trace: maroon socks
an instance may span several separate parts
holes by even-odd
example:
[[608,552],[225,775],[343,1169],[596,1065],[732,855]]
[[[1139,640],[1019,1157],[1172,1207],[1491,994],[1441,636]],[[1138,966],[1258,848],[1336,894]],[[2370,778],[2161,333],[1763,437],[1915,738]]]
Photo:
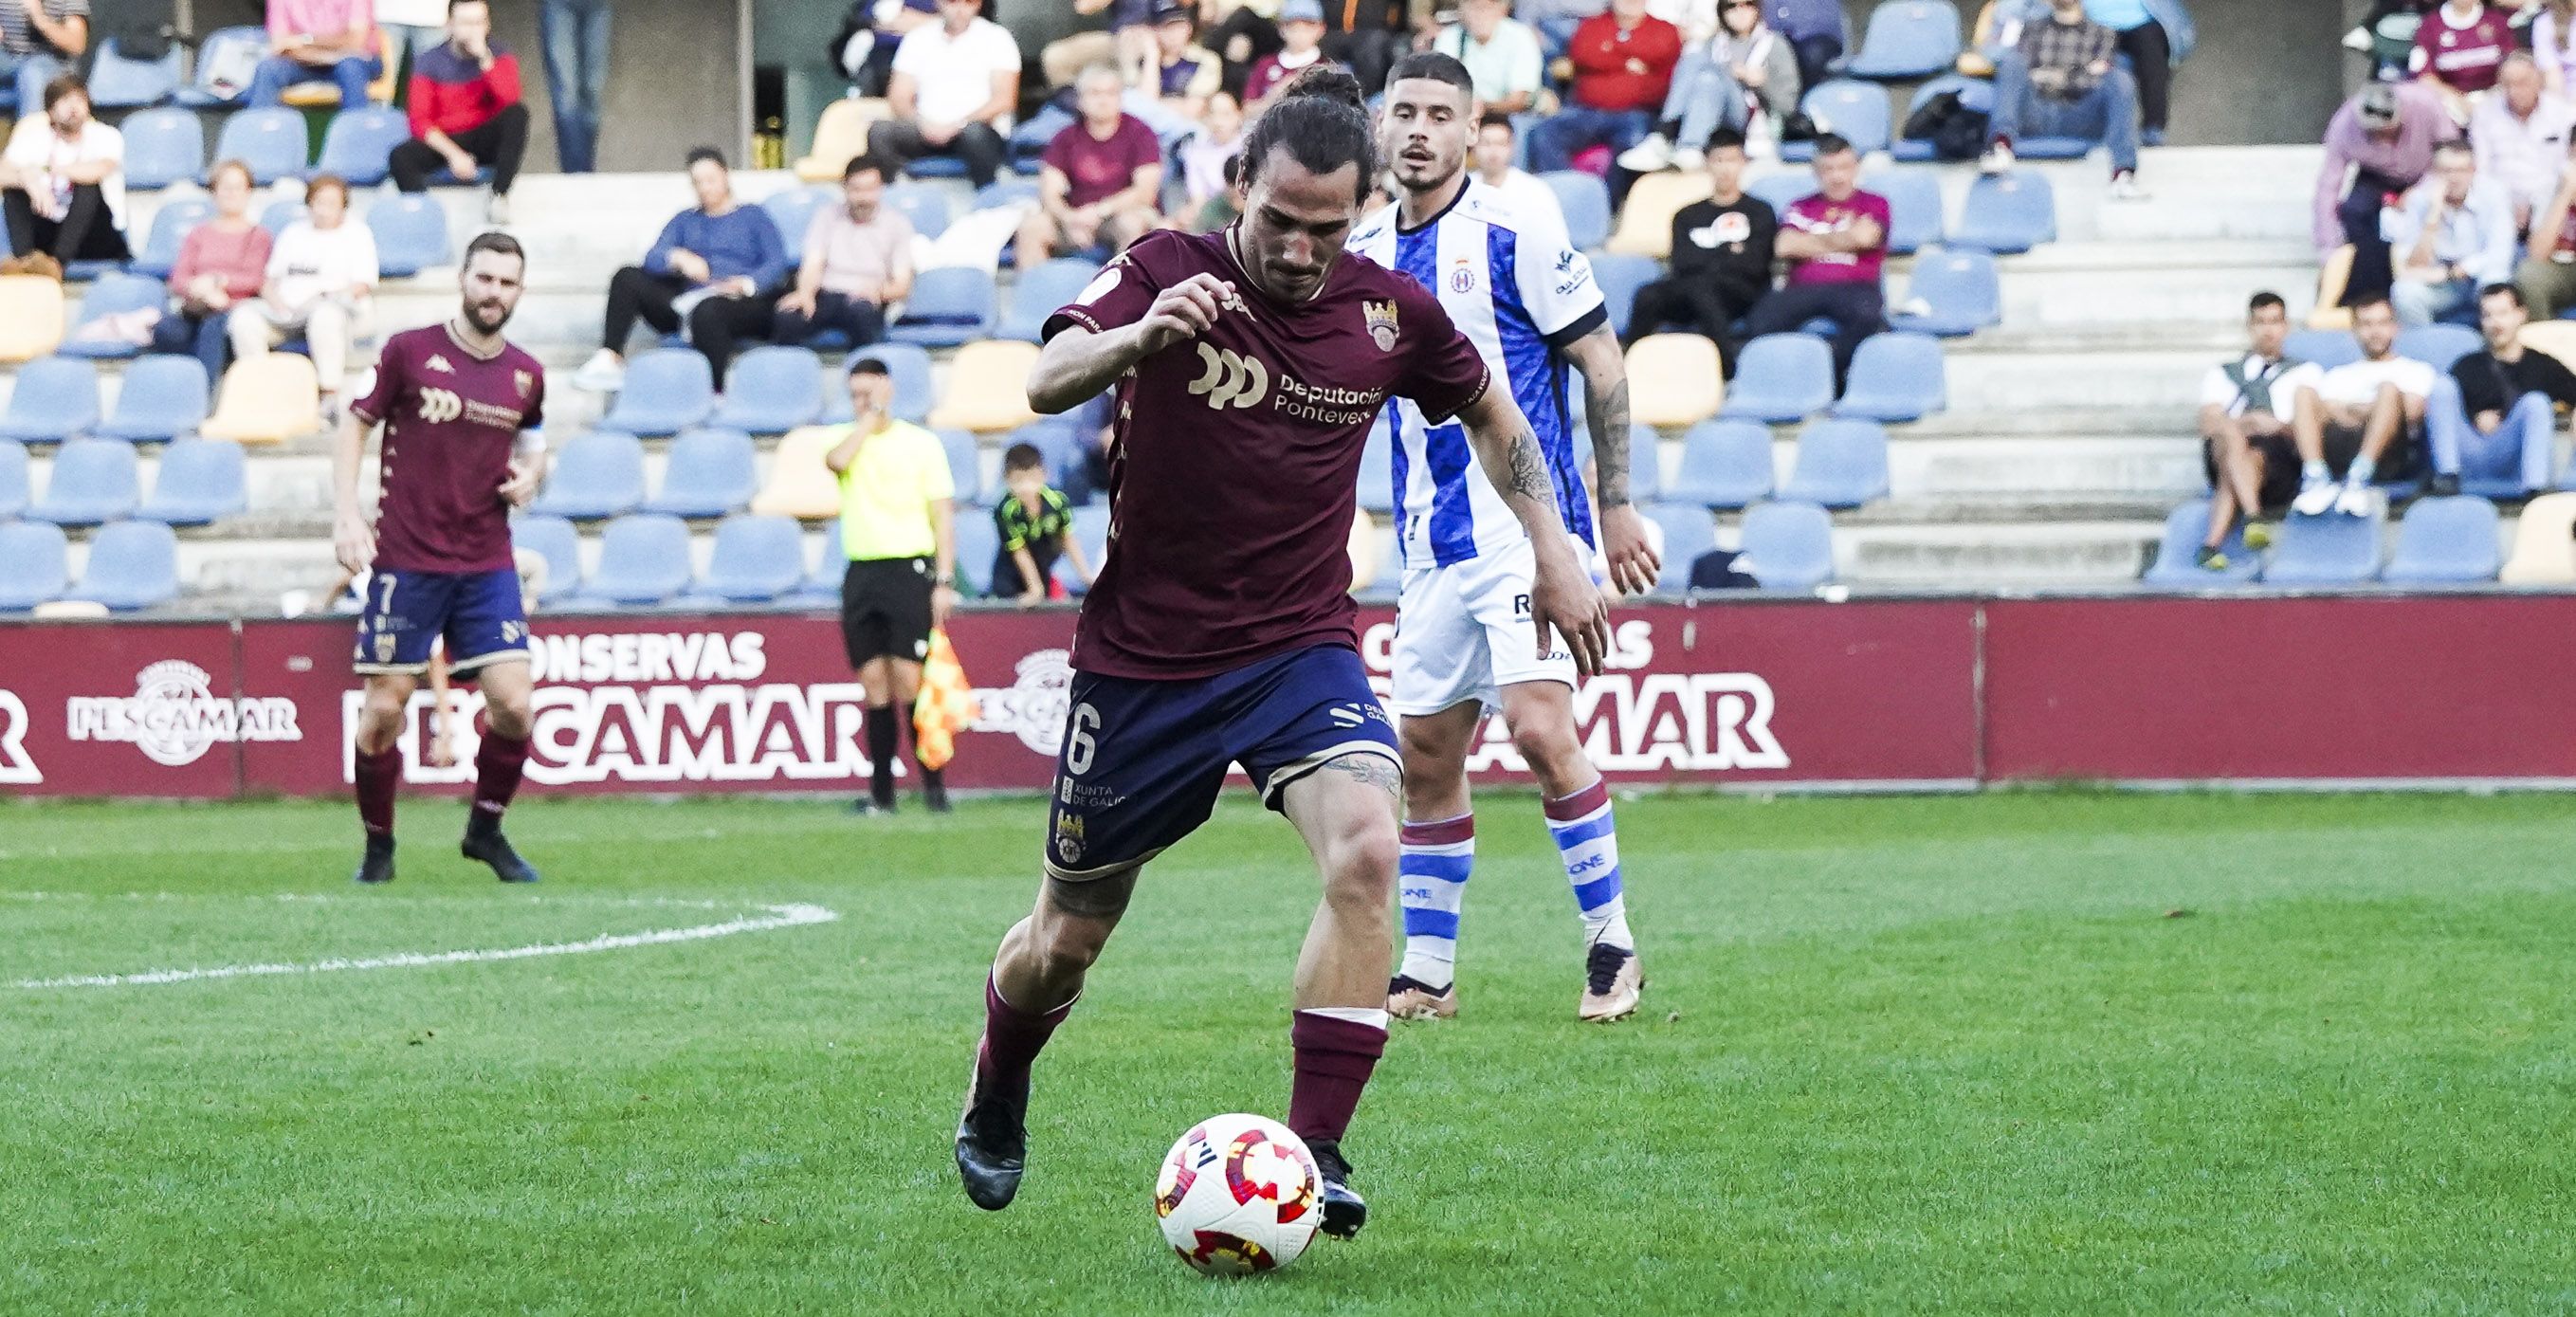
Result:
[[370,753],[358,748],[354,757],[354,793],[364,829],[372,835],[390,835],[393,829],[396,792],[401,773],[401,758],[398,750],[390,746],[380,752]]
[[1311,1010],[1299,1010],[1292,1023],[1293,1081],[1287,1125],[1307,1143],[1338,1143],[1346,1132],[1373,1069],[1383,1052],[1387,1034],[1382,1011],[1376,1014],[1379,1024],[1362,1023]]
[[506,738],[487,728],[483,733],[476,758],[477,778],[473,807],[476,816],[490,816],[496,820],[510,803],[520,783],[529,751],[529,742],[525,739]]
[[988,975],[985,999],[987,1019],[977,1061],[980,1085],[1024,1095],[1029,1083],[1031,1065],[1057,1027],[1066,1019],[1075,1003],[1069,1002],[1043,1014],[1024,1011],[1004,1000]]

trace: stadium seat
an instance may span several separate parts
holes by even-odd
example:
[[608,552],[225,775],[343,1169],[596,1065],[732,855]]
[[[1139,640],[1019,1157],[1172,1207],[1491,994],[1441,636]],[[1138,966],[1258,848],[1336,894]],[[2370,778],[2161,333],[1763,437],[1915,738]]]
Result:
[[827,104],[818,118],[809,153],[794,163],[795,176],[807,183],[839,183],[851,160],[866,152],[869,124],[888,115],[890,107],[880,98],[843,97]]
[[972,210],[984,210],[1036,203],[1039,199],[1039,189],[1035,180],[1005,177],[976,190],[972,199]]
[[2336,586],[2369,582],[2378,573],[2381,517],[2375,508],[2371,516],[2355,517],[2332,512],[2313,516],[2293,514],[2283,520],[2273,556],[2261,575],[2265,584]]
[[683,520],[662,514],[634,513],[609,521],[603,534],[597,567],[574,600],[576,605],[652,605],[667,601],[687,587],[692,577],[689,530]]
[[988,507],[998,499],[986,499],[983,484],[980,445],[975,435],[965,430],[949,429],[934,432],[941,441],[951,473],[955,501],[963,518],[966,509]]
[[[1623,336],[1629,332],[1634,300],[1639,289],[1662,276],[1662,267],[1650,257],[1603,253],[1590,257],[1595,280],[1602,293],[1607,314],[1614,333]],[[1647,329],[1651,333],[1662,327],[1657,326]]]
[[391,151],[409,140],[411,134],[405,113],[390,106],[369,105],[336,112],[326,130],[314,172],[339,175],[354,187],[372,188],[382,183],[388,175]]
[[65,591],[63,598],[95,603],[116,611],[134,611],[174,600],[180,591],[175,537],[169,526],[143,521],[120,521],[103,526],[91,539],[87,564],[79,584]]
[[202,196],[184,196],[166,199],[155,213],[142,249],[130,264],[132,272],[158,279],[166,279],[176,265],[186,233],[212,217],[214,210],[211,200]]
[[1969,187],[1958,223],[1947,238],[1951,247],[1976,249],[2001,254],[2016,254],[2057,239],[2054,193],[2046,177],[2032,170],[1978,177]]
[[644,510],[685,517],[718,517],[743,509],[757,492],[756,449],[749,435],[734,429],[700,428],[679,435],[670,446],[657,493],[642,505]]
[[1803,333],[1766,334],[1748,341],[1740,350],[1736,378],[1726,394],[1719,416],[1791,424],[1823,410],[1833,402],[1834,364],[1830,346],[1821,338]]
[[1570,245],[1580,252],[1599,248],[1611,233],[1612,205],[1608,187],[1599,176],[1577,170],[1559,170],[1540,174],[1539,178],[1555,195],[1565,220]]
[[48,523],[0,521],[0,612],[22,612],[57,598],[67,589],[68,551],[65,533]]
[[945,395],[927,419],[932,428],[957,428],[985,434],[1012,430],[1031,423],[1037,415],[1028,405],[1025,382],[1040,353],[1035,344],[996,340],[966,344],[950,361]]
[[[267,53],[268,37],[264,26],[247,25],[221,28],[205,35],[195,55],[194,72],[189,84],[178,89],[173,98],[177,105],[197,109],[239,105],[248,91],[247,75],[239,84],[218,85],[211,79],[229,67],[245,71]],[[248,53],[246,59],[233,55],[235,47]]]
[[2474,584],[2495,580],[2502,566],[2499,538],[2500,520],[2495,505],[2482,497],[2461,496],[2424,498],[2410,504],[2400,524],[2395,549],[2380,578],[2387,583],[2402,585]]
[[27,518],[63,525],[89,525],[118,520],[130,514],[140,500],[136,452],[130,444],[106,440],[84,439],[64,443],[56,452],[43,495],[26,509]]
[[[1632,501],[1642,504],[1663,499],[1662,458],[1662,443],[1660,433],[1651,426],[1632,422],[1630,429],[1630,467],[1629,492]],[[1585,456],[1590,456],[1587,442]]]
[[968,171],[964,161],[951,156],[925,155],[906,162],[901,172],[909,179],[961,179],[967,177]]
[[2516,527],[2512,552],[2498,576],[2501,583],[2517,585],[2550,584],[2576,584],[2576,493],[2560,492],[2535,497],[2523,506]]
[[753,434],[779,434],[817,420],[822,413],[824,369],[816,353],[802,346],[762,345],[741,354],[729,368],[726,389],[708,424]]
[[65,325],[63,285],[50,278],[32,274],[0,276],[0,362],[11,363],[26,362],[52,354],[62,341]]
[[2285,341],[2284,352],[2287,357],[2316,365],[2322,369],[2330,369],[2359,361],[2362,355],[2360,347],[2350,332],[2342,330],[2302,329],[2291,332]]
[[[1109,523],[1109,508],[1104,504],[1073,508],[1069,532],[1080,545],[1089,564],[1096,573],[1106,554]],[[1071,554],[1059,558],[1053,569],[1054,579],[1070,594],[1078,597],[1086,594],[1088,589],[1074,569]]]
[[605,429],[576,436],[557,451],[553,468],[540,494],[528,505],[531,512],[580,520],[607,518],[635,510],[644,502],[646,485],[643,446],[633,435]]
[[1884,169],[1863,177],[1862,188],[1886,197],[1892,210],[1887,236],[1889,250],[1894,254],[1909,255],[1920,249],[1941,245],[1945,226],[1944,203],[1937,174],[1931,171],[1904,169]]
[[408,278],[426,269],[447,264],[453,259],[445,209],[435,198],[424,194],[387,196],[374,202],[364,214],[378,250],[380,272],[384,278]]
[[1001,447],[1024,443],[1036,448],[1044,458],[1048,482],[1065,494],[1069,503],[1077,507],[1089,503],[1090,497],[1085,447],[1075,426],[1065,417],[1038,417],[1005,436],[1000,442]]
[[1785,213],[1792,204],[1818,191],[1811,172],[1802,169],[1764,175],[1745,183],[1745,194],[1764,201],[1777,212]]
[[1929,250],[1917,256],[1906,301],[1900,307],[1919,301],[1924,305],[1921,311],[1898,310],[1889,317],[1892,328],[1944,337],[1961,337],[2001,322],[2000,283],[1992,257],[1982,251],[1943,249]]
[[838,481],[822,460],[844,436],[837,428],[811,425],[787,433],[774,452],[762,488],[750,503],[750,512],[814,520],[836,516],[841,504]]
[[18,369],[4,416],[0,416],[0,437],[28,442],[58,443],[92,430],[100,420],[98,381],[95,366],[87,359],[53,355],[29,362]]
[[1078,258],[1060,258],[1045,261],[1032,270],[1019,271],[1012,292],[1010,310],[997,331],[997,337],[1034,343],[1041,342],[1043,323],[1059,308],[1075,300],[1101,271],[1099,264]]
[[[301,177],[307,169],[307,135],[304,120],[298,112],[280,106],[239,110],[225,120],[218,134],[212,160],[240,159],[251,171],[256,185],[264,187],[281,179]],[[211,181],[201,174],[199,182]]]
[[1962,52],[1961,16],[1950,0],[1883,0],[1870,15],[1859,51],[1844,65],[1843,72],[1855,78],[1900,81],[1929,77],[1949,70]]
[[705,356],[694,349],[653,349],[637,356],[628,365],[623,383],[608,413],[599,421],[600,427],[633,435],[655,437],[672,435],[706,421],[716,404],[711,368]]
[[1832,407],[1834,416],[1893,423],[1913,421],[1946,409],[1946,373],[1944,353],[1938,339],[1921,333],[1883,332],[1864,340],[1854,354],[1843,395]]
[[955,564],[961,593],[979,596],[990,595],[992,567],[999,549],[999,536],[991,517],[987,515],[960,515],[956,520]]
[[90,285],[70,319],[71,327],[59,349],[60,354],[97,359],[124,359],[139,355],[140,347],[120,337],[83,337],[82,329],[113,315],[126,315],[146,309],[160,310],[167,298],[166,286],[160,280],[129,273],[108,273]]
[[1662,563],[1656,586],[1657,593],[1678,594],[1687,590],[1692,561],[1716,546],[1714,518],[1706,507],[1671,503],[1641,504],[1641,511],[1663,532]]
[[997,293],[992,275],[976,268],[944,267],[920,271],[901,315],[887,330],[889,339],[928,348],[958,347],[992,335],[996,319]]
[[545,561],[547,570],[537,592],[537,602],[542,606],[556,604],[577,594],[581,583],[579,534],[572,522],[563,518],[538,514],[523,514],[512,522],[511,533],[514,549],[535,552]]
[[2439,371],[2447,372],[2459,358],[2483,350],[2483,339],[2478,331],[2457,325],[2433,324],[2402,329],[2395,343],[2396,355],[2426,362]]
[[1616,228],[1605,247],[1610,253],[1663,260],[1670,256],[1671,227],[1674,216],[1685,207],[1710,195],[1711,183],[1705,171],[1671,171],[1637,177],[1619,211]]
[[19,515],[32,500],[32,490],[29,456],[25,445],[13,441],[0,441],[0,523]]
[[727,517],[716,530],[707,568],[692,591],[732,602],[769,602],[795,590],[805,575],[802,527],[793,518],[771,515],[738,515]]
[[886,189],[883,203],[903,212],[910,220],[916,233],[923,238],[935,239],[946,230],[950,217],[950,207],[947,194],[937,188],[914,183],[894,183]]
[[1394,513],[1399,492],[1393,485],[1394,441],[1385,425],[1374,426],[1363,448],[1359,477],[1358,507],[1364,512],[1383,516]]
[[1771,497],[1775,480],[1772,433],[1760,422],[1740,420],[1712,420],[1693,425],[1684,437],[1679,470],[1663,496],[1668,500],[1709,508],[1738,508]]
[[113,412],[95,429],[98,436],[133,442],[164,442],[194,433],[207,417],[210,388],[201,363],[191,355],[152,355],[138,359],[126,368]]
[[[1892,139],[1891,109],[1887,90],[1878,84],[1834,77],[1810,89],[1801,97],[1801,109],[1814,121],[1820,133],[1829,132],[1845,137],[1862,156],[1887,149]],[[1781,143],[1780,159],[1799,163],[1814,158],[1813,141]]]
[[[1992,83],[1979,79],[1951,73],[1930,80],[1919,86],[1910,99],[1903,121],[1909,122],[1934,99],[1944,93],[1957,93],[1964,107],[1979,114],[1991,114],[1993,103]],[[1890,157],[1899,162],[1928,162],[1938,158],[1938,147],[1931,140],[1900,137],[1889,146]]]
[[125,139],[127,183],[130,190],[156,190],[198,179],[206,168],[205,140],[201,121],[190,111],[164,107],[139,111],[120,125]]
[[1695,334],[1659,333],[1637,340],[1626,352],[1627,375],[1632,389],[1633,421],[1657,427],[1686,427],[1716,415],[1724,399],[1725,387],[1716,344]]
[[795,186],[773,193],[759,204],[770,216],[791,256],[802,252],[805,236],[817,211],[826,205],[840,203],[838,187]]
[[1835,579],[1835,568],[1831,517],[1825,508],[1809,502],[1783,501],[1756,504],[1745,509],[1737,568],[1753,576],[1764,590],[1811,591]]
[[2057,161],[2082,159],[2102,144],[2098,138],[2078,136],[2027,136],[2014,141],[2015,155],[2022,161]]
[[177,91],[183,79],[183,52],[177,42],[170,42],[162,58],[155,60],[138,59],[125,54],[118,36],[110,35],[99,43],[86,83],[91,104],[96,110],[133,109],[158,105]]
[[274,239],[283,235],[287,229],[309,217],[308,207],[298,198],[283,198],[272,202],[261,211],[258,222]]
[[2563,365],[2576,360],[2576,323],[2562,318],[2549,321],[2537,321],[2526,324],[2518,337],[2523,347],[2555,358]]
[[319,388],[314,366],[308,357],[291,353],[277,352],[236,361],[226,372],[213,414],[199,428],[204,437],[229,439],[242,443],[276,443],[320,431]]
[[139,519],[173,525],[200,525],[243,512],[248,507],[244,452],[239,445],[223,440],[183,439],[172,442],[161,453],[151,495],[133,514]]
[[[925,420],[935,403],[932,367],[928,353],[918,346],[900,343],[877,343],[850,353],[845,362],[852,365],[865,359],[883,363],[894,388],[891,409],[895,418],[919,423]],[[852,418],[845,378],[836,374],[826,386],[822,423],[842,423]]]
[[1809,424],[1799,436],[1793,470],[1779,492],[1783,500],[1815,503],[1828,508],[1852,508],[1889,495],[1888,441],[1884,429],[1874,421],[1833,419]]
[[1364,584],[1363,591],[1369,596],[1384,600],[1392,600],[1400,596],[1405,568],[1402,543],[1391,527],[1376,531],[1380,542],[1376,571],[1373,578]]
[[2141,579],[2146,586],[2186,590],[2253,583],[2260,570],[2260,558],[2244,542],[2241,518],[2221,547],[2229,562],[2223,572],[2201,568],[2194,558],[2206,535],[2209,505],[2207,500],[2193,500],[2177,507],[2167,516],[2155,560]]

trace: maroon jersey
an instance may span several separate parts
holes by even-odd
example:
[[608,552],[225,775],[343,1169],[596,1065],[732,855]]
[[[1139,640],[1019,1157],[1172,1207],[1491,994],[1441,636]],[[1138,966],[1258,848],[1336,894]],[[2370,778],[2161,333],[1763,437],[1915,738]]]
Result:
[[1354,253],[1343,254],[1321,293],[1302,304],[1282,305],[1263,294],[1232,256],[1229,230],[1200,237],[1160,231],[1138,241],[1044,326],[1049,337],[1071,324],[1102,332],[1141,321],[1163,289],[1202,272],[1229,282],[1238,294],[1209,331],[1145,358],[1118,383],[1110,462],[1111,529],[1108,553],[1080,615],[1072,661],[1079,670],[1117,677],[1179,679],[1209,676],[1319,642],[1357,647],[1348,554],[1362,450],[1373,423],[1391,395],[1410,399],[1437,425],[1480,398],[1489,380],[1481,356],[1421,285]]
[[506,505],[499,496],[519,432],[542,425],[544,369],[534,356],[506,342],[490,358],[477,356],[445,324],[401,332],[386,339],[369,390],[352,408],[365,422],[383,424],[376,568],[455,573],[509,569],[514,566]]

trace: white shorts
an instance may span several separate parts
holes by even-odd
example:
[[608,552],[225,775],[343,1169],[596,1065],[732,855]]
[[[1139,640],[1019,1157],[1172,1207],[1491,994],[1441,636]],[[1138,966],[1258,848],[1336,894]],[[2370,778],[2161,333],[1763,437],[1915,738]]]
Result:
[[1556,681],[1573,688],[1577,676],[1570,652],[1561,643],[1542,656],[1528,606],[1534,574],[1534,547],[1525,539],[1450,566],[1407,569],[1403,577],[1393,658],[1391,706],[1398,715],[1426,716],[1475,698],[1489,709],[1499,708],[1501,688],[1529,681]]

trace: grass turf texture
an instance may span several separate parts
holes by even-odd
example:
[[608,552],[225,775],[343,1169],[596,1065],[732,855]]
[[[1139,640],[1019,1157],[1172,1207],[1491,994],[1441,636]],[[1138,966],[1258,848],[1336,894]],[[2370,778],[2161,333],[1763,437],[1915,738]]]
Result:
[[[2576,888],[2565,863],[2576,803],[2562,798],[2013,796],[1867,800],[1634,799],[1620,804],[1623,852],[1651,981],[1641,1019],[1606,1030],[1572,1022],[1579,967],[1571,904],[1529,797],[1489,797],[1466,917],[1461,1020],[1400,1029],[1348,1145],[1376,1215],[1357,1243],[1321,1241],[1289,1271],[1243,1283],[1199,1279],[1164,1252],[1147,1203],[1159,1155],[1198,1116],[1286,1106],[1286,981],[1314,891],[1293,834],[1243,801],[1157,865],[1083,1004],[1039,1065],[1031,1179],[1009,1212],[977,1213],[958,1191],[948,1149],[991,943],[1027,905],[1041,813],[1030,801],[970,804],[948,819],[853,820],[818,802],[575,803],[534,794],[511,831],[549,880],[539,893],[504,890],[454,855],[459,805],[406,802],[401,881],[381,893],[349,887],[356,827],[341,804],[0,807],[0,981],[224,963],[504,946],[712,921],[777,901],[830,905],[839,922],[705,942],[508,963],[0,995],[0,1312],[871,1312],[2278,1311],[2523,1312],[2576,1310],[2576,958]],[[713,900],[726,912],[633,903]]]

